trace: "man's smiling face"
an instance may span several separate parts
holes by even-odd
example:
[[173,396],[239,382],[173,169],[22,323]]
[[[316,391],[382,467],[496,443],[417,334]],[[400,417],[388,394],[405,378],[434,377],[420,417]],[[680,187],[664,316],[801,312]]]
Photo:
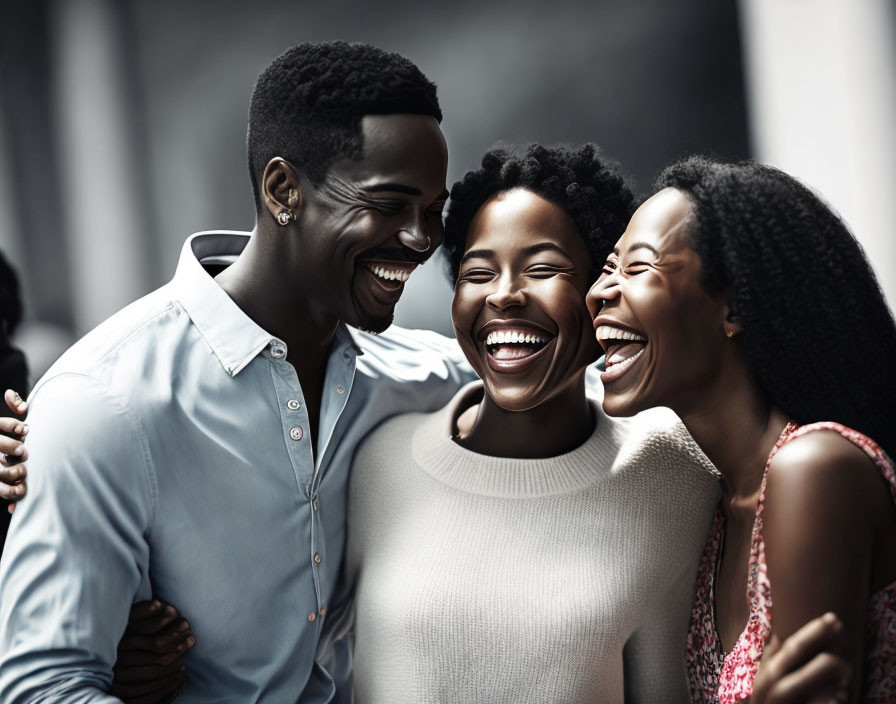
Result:
[[442,210],[448,195],[446,188],[447,147],[437,121],[432,117],[412,114],[369,115],[362,118],[363,154],[362,159],[336,161],[319,187],[304,188],[298,218],[306,237],[296,275],[303,277],[302,287],[308,291],[320,312],[366,330],[381,331],[391,324],[396,305],[408,276],[435,251],[443,239]]

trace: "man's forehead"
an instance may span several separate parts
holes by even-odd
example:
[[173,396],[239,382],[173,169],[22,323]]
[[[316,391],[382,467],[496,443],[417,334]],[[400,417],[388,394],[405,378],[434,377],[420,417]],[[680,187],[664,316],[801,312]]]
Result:
[[333,178],[349,182],[360,189],[385,190],[383,186],[391,184],[403,187],[395,190],[409,192],[414,189],[418,194],[444,191],[447,168],[447,147],[437,121],[430,116],[409,114],[371,115],[362,118],[363,153],[360,159],[342,159],[333,164],[328,174]]

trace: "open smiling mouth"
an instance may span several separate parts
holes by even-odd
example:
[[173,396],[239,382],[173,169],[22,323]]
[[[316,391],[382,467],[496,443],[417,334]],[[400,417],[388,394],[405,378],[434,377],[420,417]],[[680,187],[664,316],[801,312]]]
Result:
[[489,365],[493,370],[505,372],[515,372],[524,369],[536,359],[554,341],[555,336],[545,330],[528,325],[500,324],[489,323],[485,325],[479,334],[479,339],[485,348]]
[[382,306],[390,306],[395,304],[400,297],[405,283],[416,268],[418,264],[409,262],[393,262],[382,260],[365,260],[358,262],[357,266],[356,283],[360,283],[365,291],[364,297],[367,304],[376,303]]
[[648,342],[647,338],[639,333],[619,327],[610,325],[599,325],[596,329],[596,337],[606,354],[606,371],[600,376],[604,382],[617,378],[627,371],[643,353],[646,348]]

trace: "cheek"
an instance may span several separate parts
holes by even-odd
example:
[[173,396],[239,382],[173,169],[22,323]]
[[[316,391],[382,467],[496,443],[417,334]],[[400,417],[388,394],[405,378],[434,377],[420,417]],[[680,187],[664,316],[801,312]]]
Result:
[[351,211],[334,217],[328,224],[329,228],[340,233],[336,240],[334,250],[353,257],[365,251],[382,245],[389,239],[391,231],[377,214],[364,211]]
[[477,318],[483,306],[484,296],[466,284],[461,284],[456,287],[451,306],[451,316],[457,339],[466,352],[473,343],[473,328]]
[[584,353],[588,356],[597,359],[599,346],[594,335],[591,315],[585,302],[585,292],[578,287],[571,285],[565,285],[550,292],[549,298],[552,305],[547,309],[557,324],[560,336],[571,342],[566,348],[570,354]]

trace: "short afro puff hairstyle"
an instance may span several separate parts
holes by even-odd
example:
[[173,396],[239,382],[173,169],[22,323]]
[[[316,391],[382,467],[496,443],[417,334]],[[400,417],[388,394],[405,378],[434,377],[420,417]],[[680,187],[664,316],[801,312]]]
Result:
[[635,208],[635,198],[620,174],[617,164],[604,158],[595,144],[586,144],[577,148],[557,147],[529,144],[521,156],[501,147],[492,149],[484,156],[479,170],[469,172],[452,187],[445,225],[444,250],[448,258],[449,274],[452,285],[456,282],[470,224],[478,210],[494,195],[516,188],[524,188],[561,207],[568,213],[586,244],[592,259],[591,275],[594,279],[615,243],[622,234]]
[[267,163],[278,155],[292,164],[314,185],[320,185],[333,162],[346,158],[359,160],[363,154],[361,120],[364,116],[402,113],[428,115],[441,122],[442,116],[434,84],[408,59],[366,44],[336,41],[320,43],[304,43],[293,47],[276,58],[258,77],[251,99],[247,142],[249,169],[257,209],[261,203],[259,181]]
[[743,328],[739,338],[747,364],[767,399],[800,424],[834,420],[870,436],[893,458],[896,447],[896,326],[862,248],[839,217],[816,194],[792,177],[776,168],[754,162],[722,163],[701,157],[692,157],[665,169],[657,179],[656,190],[671,187],[688,194],[693,204],[693,220],[688,229],[689,243],[701,258],[701,282],[707,293],[723,297]]

